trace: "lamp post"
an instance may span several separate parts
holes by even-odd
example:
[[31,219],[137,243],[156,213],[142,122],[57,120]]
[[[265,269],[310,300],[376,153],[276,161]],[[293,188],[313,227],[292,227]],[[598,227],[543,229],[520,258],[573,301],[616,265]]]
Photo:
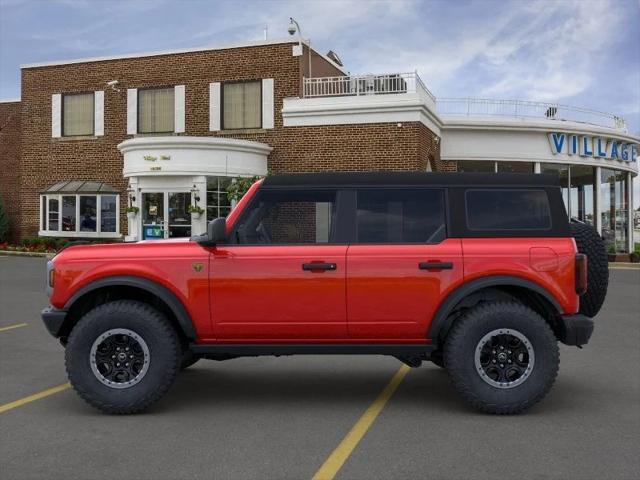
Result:
[[[303,40],[300,27],[297,21],[292,17],[290,17],[290,23],[288,29],[288,33],[293,36],[297,31],[298,35],[300,53],[302,55],[303,51]],[[307,40],[308,54],[308,78],[311,78],[312,76],[311,58],[310,39]],[[304,82],[302,86],[304,96]]]

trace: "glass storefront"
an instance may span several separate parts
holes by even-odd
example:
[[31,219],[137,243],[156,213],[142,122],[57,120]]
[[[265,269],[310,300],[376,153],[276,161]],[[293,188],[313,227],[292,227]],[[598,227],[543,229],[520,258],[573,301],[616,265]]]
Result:
[[470,160],[468,161],[457,161],[457,172],[495,172],[495,161],[480,161]]
[[570,187],[570,199],[569,203],[570,217],[578,219],[595,227],[595,217],[596,213],[595,208],[596,194],[595,196],[596,174],[596,169],[590,166],[576,165],[571,165],[569,169]]
[[[601,168],[601,177],[597,178],[598,169],[594,166],[539,162],[540,173],[554,175],[559,178],[563,198],[569,217],[597,227],[597,213],[600,212],[600,220],[601,234],[605,241],[609,253],[620,252],[628,252],[629,244],[630,201],[629,182],[629,173],[624,171]],[[534,172],[535,164],[531,162],[516,162],[463,160],[457,162],[457,171],[462,172],[511,172],[530,173]]]
[[518,173],[534,173],[534,164],[531,162],[497,162],[497,172]]
[[602,230],[602,234],[609,253],[622,252],[627,251],[627,242],[629,214],[627,179],[628,173],[604,168],[601,171],[600,187]]

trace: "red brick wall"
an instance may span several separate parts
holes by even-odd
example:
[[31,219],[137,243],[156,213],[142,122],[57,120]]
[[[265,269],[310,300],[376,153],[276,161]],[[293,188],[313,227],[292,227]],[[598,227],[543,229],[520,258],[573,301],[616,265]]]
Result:
[[20,177],[20,145],[21,125],[20,102],[2,102],[0,106],[0,190],[5,210],[9,220],[10,238],[15,239],[18,228],[19,197],[18,197]]
[[[23,173],[20,184],[20,203],[22,211],[18,227],[20,237],[37,234],[39,216],[38,195],[41,190],[59,181],[73,179],[103,181],[121,190],[121,212],[125,208],[127,183],[122,176],[123,159],[116,145],[132,136],[126,134],[126,118],[127,88],[186,85],[185,116],[186,132],[179,135],[198,136],[218,135],[262,142],[273,146],[268,166],[271,173],[334,170],[425,170],[430,157],[435,161],[439,159],[438,148],[430,131],[420,123],[351,125],[308,127],[283,127],[281,113],[284,98],[300,95],[301,57],[292,57],[290,43],[230,49],[22,69],[22,163]],[[209,82],[273,78],[275,87],[275,129],[263,130],[209,132]],[[92,139],[51,139],[51,94],[64,93],[105,90],[105,136]],[[118,80],[119,93],[107,88],[106,81]],[[126,233],[126,218],[123,212],[120,232]],[[328,71],[336,68],[328,64]]]

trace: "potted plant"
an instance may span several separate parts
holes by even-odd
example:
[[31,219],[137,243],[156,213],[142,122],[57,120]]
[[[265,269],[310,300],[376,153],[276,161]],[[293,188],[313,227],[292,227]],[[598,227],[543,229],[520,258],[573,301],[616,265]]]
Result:
[[187,209],[187,212],[191,214],[193,220],[195,220],[199,219],[204,212],[202,208],[197,205],[189,205]]
[[139,208],[136,206],[128,206],[126,209],[127,216],[129,220],[131,220],[135,219],[136,216],[139,211]]

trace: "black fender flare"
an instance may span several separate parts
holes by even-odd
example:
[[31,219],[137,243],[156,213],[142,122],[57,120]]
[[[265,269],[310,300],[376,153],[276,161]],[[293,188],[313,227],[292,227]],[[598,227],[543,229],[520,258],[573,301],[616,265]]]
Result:
[[188,340],[196,340],[196,332],[189,314],[184,305],[172,291],[154,281],[145,278],[134,276],[113,276],[103,278],[93,281],[79,289],[65,304],[64,310],[69,311],[73,304],[85,295],[95,290],[106,287],[117,286],[129,286],[138,288],[144,290],[157,297],[164,302],[175,316],[182,331]]
[[554,307],[559,315],[563,312],[562,307],[552,294],[539,285],[529,280],[514,276],[490,276],[474,280],[463,284],[450,293],[442,303],[433,318],[426,337],[432,340],[439,340],[442,334],[446,334],[451,326],[453,320],[449,317],[456,305],[466,297],[484,288],[500,286],[510,286],[521,287],[532,291],[540,295],[544,298]]

